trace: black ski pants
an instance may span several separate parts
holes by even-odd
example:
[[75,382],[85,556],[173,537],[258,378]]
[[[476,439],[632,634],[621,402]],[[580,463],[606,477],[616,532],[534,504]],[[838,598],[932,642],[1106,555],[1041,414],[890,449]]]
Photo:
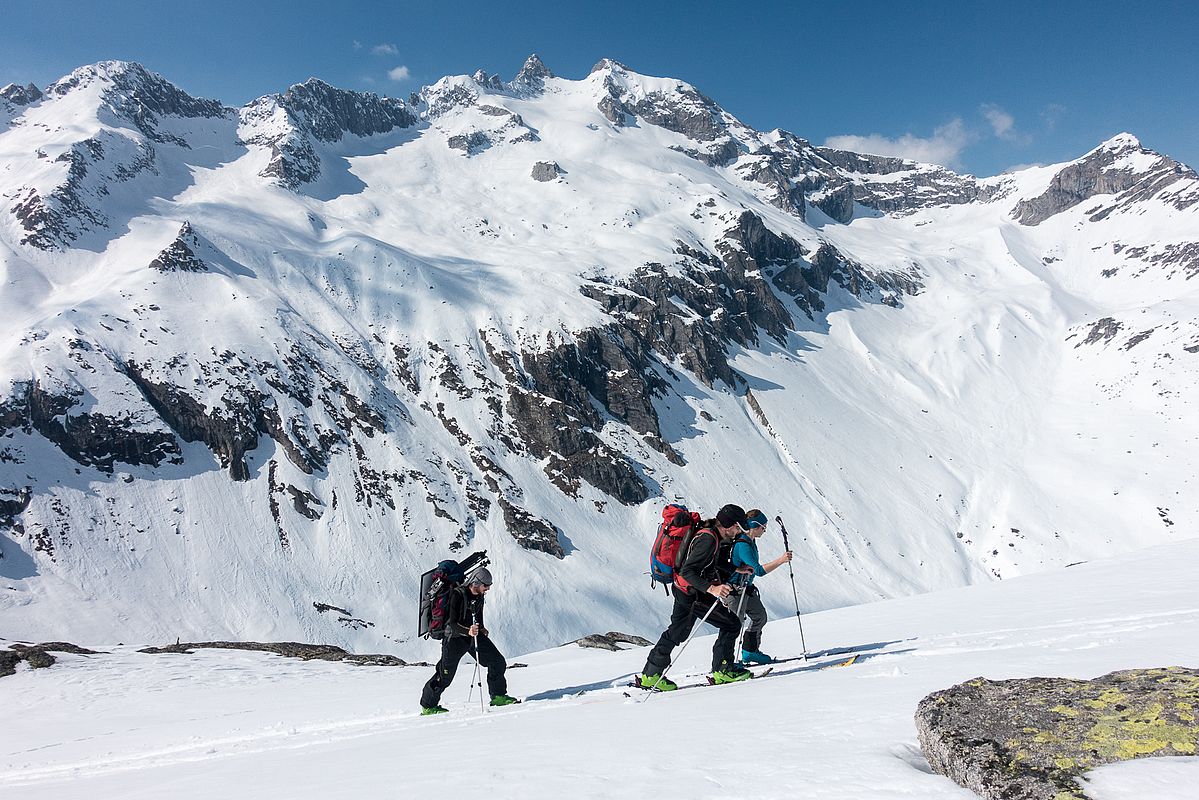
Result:
[[505,674],[507,661],[487,635],[479,635],[477,653],[473,639],[469,637],[448,637],[443,640],[441,656],[433,675],[424,686],[421,699],[422,707],[428,708],[438,705],[442,694],[452,681],[461,660],[468,652],[477,657],[480,665],[487,669],[487,683],[491,698],[508,693]]
[[745,588],[744,598],[737,594],[730,595],[729,604],[735,612],[739,605],[742,617],[749,617],[750,624],[743,637],[742,646],[744,650],[756,652],[760,652],[762,632],[767,621],[768,616],[757,587],[752,584]]
[[725,608],[721,602],[706,592],[685,593],[676,586],[672,586],[674,601],[670,623],[649,655],[643,671],[644,675],[661,675],[669,666],[673,650],[686,640],[696,621],[708,614],[707,622],[719,630],[712,652],[712,670],[716,671],[730,668],[735,662],[733,651],[741,626],[739,619]]

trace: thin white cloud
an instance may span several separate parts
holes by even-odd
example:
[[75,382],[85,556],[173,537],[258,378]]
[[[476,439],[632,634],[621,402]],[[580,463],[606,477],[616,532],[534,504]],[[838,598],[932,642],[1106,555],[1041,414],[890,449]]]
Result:
[[371,54],[378,56],[388,55],[393,56],[399,53],[398,49],[394,44],[386,43],[379,44],[371,48]]
[[1067,110],[1065,106],[1055,103],[1050,103],[1041,113],[1041,118],[1047,130],[1051,133],[1055,131],[1058,119],[1064,115]]
[[1017,129],[1014,116],[997,104],[987,103],[980,106],[980,112],[990,125],[994,135],[1001,140],[1018,145],[1028,145],[1032,140],[1031,136]]
[[1007,139],[1014,134],[1015,121],[1013,116],[996,104],[987,103],[980,106],[980,111],[990,124],[994,135],[1002,139]]
[[388,71],[387,76],[393,81],[400,82],[408,80],[410,76],[410,71],[408,67],[404,65],[400,65]]
[[356,51],[361,50],[363,47],[362,43],[358,40],[352,40],[352,49]]
[[868,136],[848,135],[831,136],[825,141],[824,146],[848,151],[903,158],[921,162],[956,167],[960,153],[974,139],[960,118],[955,118],[935,129],[931,137],[920,137],[909,133],[896,138],[889,138],[876,133]]

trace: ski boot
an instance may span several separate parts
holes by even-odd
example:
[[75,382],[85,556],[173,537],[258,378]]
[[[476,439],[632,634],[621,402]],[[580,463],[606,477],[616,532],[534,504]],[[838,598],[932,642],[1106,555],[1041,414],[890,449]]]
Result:
[[505,694],[495,696],[491,699],[490,704],[491,706],[496,707],[518,704],[521,702],[520,700]]
[[742,649],[741,654],[741,662],[747,664],[763,665],[771,663],[774,660],[770,656],[760,652]]
[[422,707],[421,715],[426,716],[445,713],[449,710],[439,705],[431,707]]
[[664,676],[660,675],[639,675],[637,678],[637,686],[641,688],[660,691],[672,691],[678,688],[677,684]]
[[711,675],[711,682],[717,685],[738,682],[753,678],[753,673],[742,667],[734,665],[732,666],[727,666],[720,670],[714,671]]

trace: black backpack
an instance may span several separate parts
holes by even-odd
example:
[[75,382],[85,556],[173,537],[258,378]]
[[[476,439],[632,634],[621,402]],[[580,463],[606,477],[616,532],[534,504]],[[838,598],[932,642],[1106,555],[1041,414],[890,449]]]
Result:
[[442,561],[421,576],[418,628],[418,635],[426,638],[443,639],[448,605],[449,593],[464,584],[476,572],[490,563],[484,550],[472,554],[460,562],[450,559]]

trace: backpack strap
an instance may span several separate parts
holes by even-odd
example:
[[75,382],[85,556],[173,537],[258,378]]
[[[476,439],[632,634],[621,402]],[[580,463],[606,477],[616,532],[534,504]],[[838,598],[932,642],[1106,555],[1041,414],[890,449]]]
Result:
[[[701,523],[690,531],[680,545],[674,575],[675,584],[684,591],[690,593],[694,587],[682,576],[681,571],[689,556],[695,538],[704,534],[711,535],[714,539],[714,552],[718,554],[720,541],[719,535],[715,529],[714,522],[709,520]],[[714,555],[713,562],[719,557]]]

